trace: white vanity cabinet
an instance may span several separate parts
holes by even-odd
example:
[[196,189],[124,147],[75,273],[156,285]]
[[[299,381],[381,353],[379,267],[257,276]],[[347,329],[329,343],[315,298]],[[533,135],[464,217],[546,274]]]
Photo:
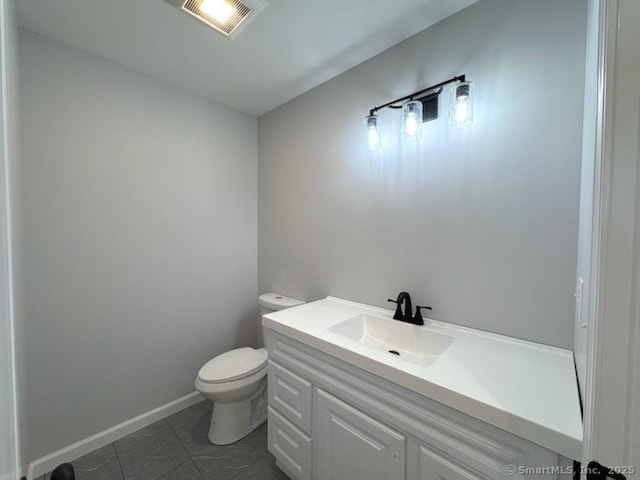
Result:
[[517,480],[570,479],[570,475],[542,470],[538,473],[534,470],[557,466],[566,470],[571,464],[569,460],[550,450],[439,403],[281,334],[265,328],[265,340],[269,353],[268,381],[269,399],[268,446],[278,465],[291,478],[297,480],[349,480],[353,479],[382,480]]

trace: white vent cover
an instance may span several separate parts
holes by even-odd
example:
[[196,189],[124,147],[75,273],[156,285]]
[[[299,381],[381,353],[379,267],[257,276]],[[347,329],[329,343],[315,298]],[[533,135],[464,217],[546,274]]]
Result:
[[237,32],[240,26],[246,24],[249,19],[255,17],[256,14],[266,6],[264,2],[260,0],[166,0],[170,3],[174,5],[228,37]]

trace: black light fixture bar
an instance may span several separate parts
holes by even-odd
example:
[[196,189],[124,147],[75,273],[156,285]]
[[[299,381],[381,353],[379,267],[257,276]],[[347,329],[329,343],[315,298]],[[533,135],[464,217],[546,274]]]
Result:
[[[382,105],[375,107],[370,110],[370,115],[374,115],[377,111],[387,107],[392,108],[401,108],[401,106],[395,104],[409,100],[413,100],[422,95],[426,93],[440,88],[448,84],[456,82],[464,82],[467,76],[463,75],[460,75],[447,80],[437,84],[415,92],[411,94],[394,100]],[[434,93],[436,96],[441,92],[439,91]]]

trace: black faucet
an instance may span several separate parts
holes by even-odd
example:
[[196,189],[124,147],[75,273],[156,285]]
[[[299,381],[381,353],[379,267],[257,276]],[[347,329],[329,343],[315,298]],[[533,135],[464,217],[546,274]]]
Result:
[[[398,295],[397,300],[388,299],[389,303],[390,302],[396,303],[397,305],[395,313],[393,317],[394,319],[410,323],[413,323],[413,315],[411,298],[409,292],[402,292]],[[404,306],[404,314],[403,311],[403,304]]]
[[433,310],[432,309],[432,307],[428,306],[416,306],[416,312],[412,323],[416,324],[417,325],[424,325],[424,321],[421,313],[421,309]]
[[[395,313],[393,317],[394,319],[417,325],[424,325],[424,321],[421,313],[421,309],[433,310],[428,306],[417,306],[415,316],[413,316],[412,305],[410,294],[406,292],[402,292],[398,295],[397,300],[389,299],[387,300],[390,302],[396,303],[397,305]],[[404,313],[403,310],[403,305],[404,307]]]

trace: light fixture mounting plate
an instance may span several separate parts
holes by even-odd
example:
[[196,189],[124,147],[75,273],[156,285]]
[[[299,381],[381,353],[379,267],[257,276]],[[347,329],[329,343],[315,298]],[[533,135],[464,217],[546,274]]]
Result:
[[435,120],[438,118],[439,96],[442,91],[439,91],[434,93],[418,99],[417,100],[422,102],[423,108],[422,119],[423,123],[429,121]]

